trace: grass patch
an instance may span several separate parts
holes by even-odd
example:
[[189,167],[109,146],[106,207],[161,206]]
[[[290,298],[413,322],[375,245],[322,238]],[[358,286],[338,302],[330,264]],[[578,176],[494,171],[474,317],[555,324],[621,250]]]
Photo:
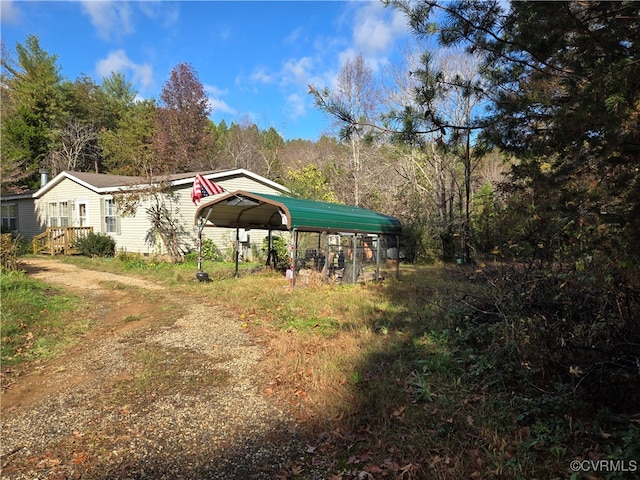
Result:
[[80,303],[77,297],[38,281],[29,278],[21,271],[10,272],[2,271],[0,275],[0,286],[2,297],[2,315],[1,320],[2,342],[2,366],[16,365],[27,361],[51,359],[76,342],[77,335],[87,332],[91,322],[78,312]]
[[[144,274],[188,295],[222,305],[266,347],[268,354],[262,363],[263,391],[297,414],[309,437],[303,462],[338,478],[364,478],[368,472],[376,478],[430,478],[447,480],[465,478],[580,478],[570,471],[570,460],[595,459],[635,460],[640,457],[640,416],[616,414],[605,405],[589,403],[573,385],[540,382],[543,371],[521,360],[522,348],[533,349],[532,344],[514,342],[513,323],[501,322],[500,312],[492,311],[494,291],[467,267],[401,267],[400,279],[364,285],[320,285],[290,289],[283,275],[248,268],[235,280],[232,265],[215,264],[219,269],[207,267],[213,282],[199,284],[194,279],[195,269],[188,265],[144,270]],[[151,394],[154,388],[168,392],[171,384],[183,380],[173,368],[166,351],[146,351],[138,360],[147,373],[129,381],[130,388]],[[172,361],[186,365],[193,360],[179,354]],[[604,472],[599,478],[625,478],[624,474]],[[164,369],[150,368],[155,361]],[[186,392],[193,388],[187,380]]]

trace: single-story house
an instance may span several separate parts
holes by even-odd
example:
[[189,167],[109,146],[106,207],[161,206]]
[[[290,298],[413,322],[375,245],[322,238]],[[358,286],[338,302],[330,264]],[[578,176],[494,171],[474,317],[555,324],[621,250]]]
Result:
[[[146,210],[152,205],[152,200],[148,198],[142,200],[132,215],[122,215],[118,209],[119,195],[139,192],[150,186],[149,181],[142,177],[137,177],[83,172],[63,171],[50,180],[43,175],[40,190],[19,195],[6,195],[1,198],[3,230],[9,230],[29,240],[49,229],[59,227],[92,228],[93,232],[107,234],[113,237],[116,243],[116,250],[149,255],[164,254],[162,242],[150,234],[152,226]],[[161,195],[161,200],[184,231],[183,239],[185,250],[196,249],[197,229],[192,225],[197,206],[192,201],[191,194],[196,172],[169,175],[156,180],[165,182],[169,193]],[[227,192],[245,190],[263,194],[282,195],[289,192],[285,186],[244,169],[200,172],[203,177],[220,186]],[[213,229],[206,232],[206,238],[210,238],[220,249],[227,248],[236,237],[236,229]],[[242,232],[242,240],[247,247],[249,243],[260,245],[267,232],[251,231],[250,239],[247,232]]]

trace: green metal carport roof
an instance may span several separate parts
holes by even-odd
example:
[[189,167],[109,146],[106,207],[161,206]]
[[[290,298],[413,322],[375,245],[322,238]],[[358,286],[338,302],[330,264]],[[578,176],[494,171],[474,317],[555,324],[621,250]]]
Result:
[[344,232],[401,235],[401,224],[396,218],[358,207],[282,196],[242,191],[235,191],[203,203],[196,209],[195,220],[196,225],[202,219],[216,227],[258,229],[312,231],[334,233]]

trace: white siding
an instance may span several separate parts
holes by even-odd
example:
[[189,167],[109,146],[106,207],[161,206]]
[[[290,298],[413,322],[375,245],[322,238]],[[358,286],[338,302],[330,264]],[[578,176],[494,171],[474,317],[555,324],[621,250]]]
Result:
[[[99,193],[66,177],[36,199],[23,199],[13,202],[19,204],[19,229],[22,235],[29,238],[45,230],[47,225],[48,205],[52,202],[69,202],[70,216],[70,226],[79,226],[79,203],[86,204],[86,226],[92,226],[95,233],[105,233],[103,200],[113,198],[112,193]],[[154,244],[148,240],[151,226],[146,210],[151,206],[151,201],[144,201],[138,206],[134,217],[120,217],[118,231],[110,234],[116,242],[116,250],[151,255],[164,253],[160,239]],[[196,207],[191,200],[192,183],[174,187],[175,198],[169,208],[173,213],[177,211],[178,221],[184,228],[183,249],[192,251],[196,249],[197,228],[194,222]],[[239,190],[277,195],[282,194],[283,190],[236,172],[232,175],[212,179],[228,192]],[[205,238],[210,238],[222,252],[231,246],[235,235],[235,229],[205,228],[203,232]],[[267,236],[267,231],[252,230],[248,232],[251,243],[261,247],[263,238]]]
[[[147,242],[151,226],[146,213],[147,208],[152,204],[148,200],[138,206],[135,217],[121,219],[121,235],[113,235],[116,240],[116,247],[118,251],[136,252],[151,255],[164,253],[161,241],[158,237],[155,245]],[[197,227],[195,223],[196,208],[191,199],[192,184],[186,184],[173,188],[175,196],[172,203],[168,206],[172,212],[177,215],[179,223],[183,226],[182,247],[188,251],[196,251]],[[281,191],[242,175],[226,179],[213,180],[227,191],[245,190],[258,193],[277,194],[283,194]],[[210,238],[222,252],[231,247],[235,234],[235,229],[205,228],[203,232],[203,238]],[[263,239],[267,236],[267,230],[252,230],[248,232],[250,242],[260,247]],[[167,203],[170,198],[166,197]]]
[[[191,250],[196,250],[197,230],[195,219],[196,207],[191,200],[191,184],[174,189],[179,196],[179,205],[180,211],[184,220],[185,230],[191,234],[191,242],[189,246]],[[243,175],[229,178],[230,179],[214,179],[214,182],[224,188],[226,192],[232,192],[238,190],[250,191],[250,192],[280,195],[284,192],[245,176]],[[207,227],[203,229],[203,239],[211,239],[224,255],[226,250],[232,248],[236,233],[236,229],[216,228]],[[250,245],[256,245],[259,249],[262,245],[262,241],[268,234],[268,230],[257,230],[256,229],[245,232],[249,239]]]
[[35,200],[35,214],[38,224],[43,232],[47,225],[47,211],[49,203],[54,202],[69,202],[70,226],[79,226],[78,219],[78,209],[77,205],[79,201],[86,202],[87,206],[87,222],[86,226],[93,226],[95,234],[102,231],[102,224],[100,206],[100,195],[81,185],[66,178],[64,178],[53,188],[45,193],[39,198]]

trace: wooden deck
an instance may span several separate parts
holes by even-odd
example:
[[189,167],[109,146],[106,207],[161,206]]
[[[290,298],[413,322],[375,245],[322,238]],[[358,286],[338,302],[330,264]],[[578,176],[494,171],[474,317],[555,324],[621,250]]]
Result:
[[45,232],[34,237],[32,242],[34,254],[42,253],[51,255],[64,254],[75,254],[79,253],[74,247],[77,239],[82,238],[93,232],[93,227],[47,227]]

